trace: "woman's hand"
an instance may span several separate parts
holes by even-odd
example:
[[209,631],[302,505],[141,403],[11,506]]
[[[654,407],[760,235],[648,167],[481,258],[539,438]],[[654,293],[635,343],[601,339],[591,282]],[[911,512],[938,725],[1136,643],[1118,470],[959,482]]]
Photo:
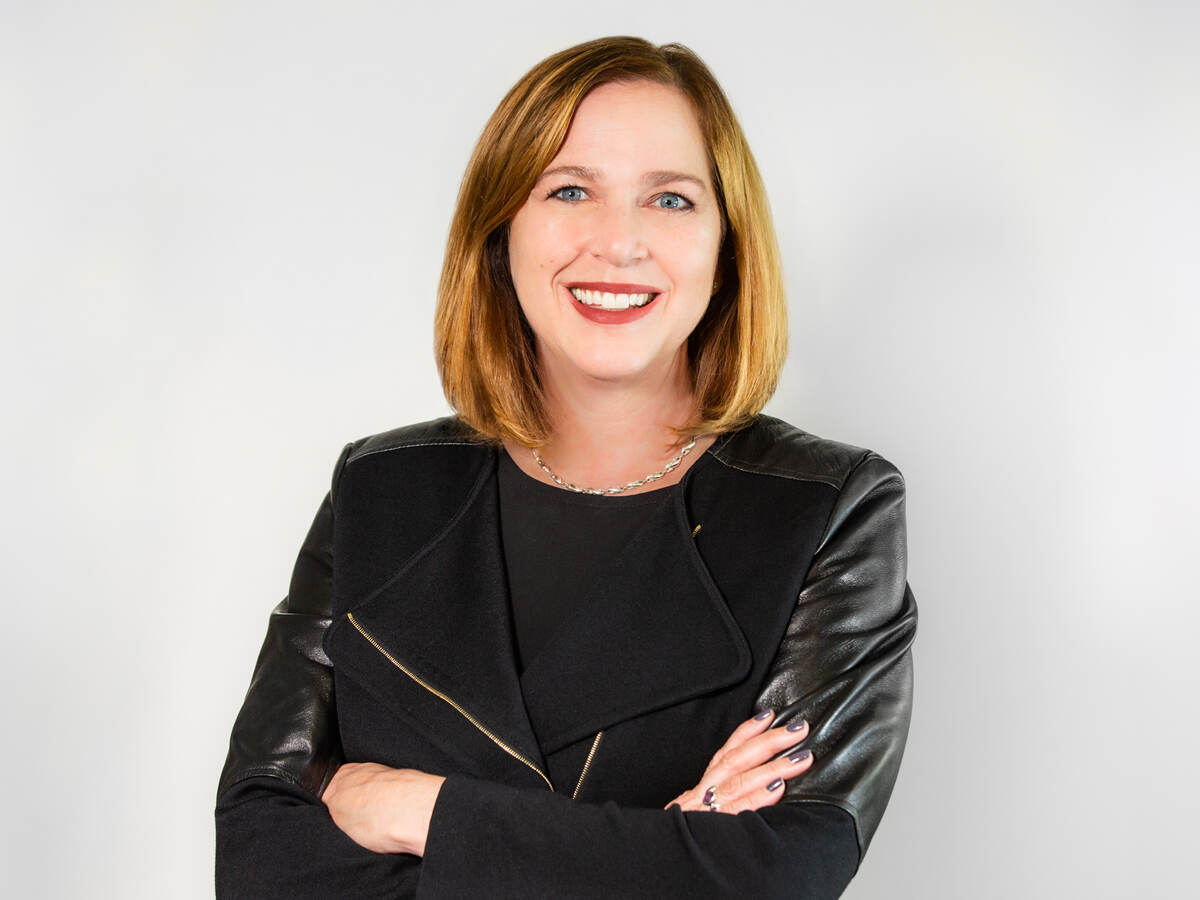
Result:
[[791,722],[786,728],[768,728],[774,717],[773,711],[766,710],[740,725],[714,756],[697,787],[680,795],[668,805],[677,804],[684,810],[708,810],[734,814],[775,804],[783,797],[783,782],[806,771],[812,764],[812,752],[800,749],[779,760],[772,760],[774,756],[808,737],[808,723],[804,721]]
[[407,853],[423,857],[432,812],[444,778],[412,769],[395,769],[375,763],[347,763],[340,766],[322,796],[334,823],[358,844],[377,853]]

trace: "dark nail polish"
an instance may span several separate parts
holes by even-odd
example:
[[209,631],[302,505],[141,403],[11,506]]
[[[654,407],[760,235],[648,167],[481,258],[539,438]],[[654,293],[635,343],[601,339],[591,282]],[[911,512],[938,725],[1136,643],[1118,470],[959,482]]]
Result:
[[802,750],[796,750],[787,757],[789,762],[796,763],[808,759],[812,753],[809,750],[806,749]]
[[788,724],[786,730],[790,732],[796,732],[806,727],[807,723],[803,720],[799,720]]
[[777,778],[766,786],[768,791],[772,791],[776,790],[783,785],[783,781],[781,778]]
[[754,720],[761,721],[767,718],[774,712],[770,709],[765,709],[754,715]]

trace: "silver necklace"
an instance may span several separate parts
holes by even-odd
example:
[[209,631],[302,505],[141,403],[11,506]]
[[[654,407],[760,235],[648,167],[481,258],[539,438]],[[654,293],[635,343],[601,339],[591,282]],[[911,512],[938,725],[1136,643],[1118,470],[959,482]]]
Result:
[[662,478],[680,465],[683,459],[696,445],[697,437],[693,437],[662,469],[647,475],[639,480],[632,481],[622,486],[617,486],[606,488],[582,488],[565,481],[552,471],[542,458],[537,449],[531,448],[533,456],[538,465],[550,478],[558,486],[577,493],[592,495],[615,495],[634,488],[640,487]]

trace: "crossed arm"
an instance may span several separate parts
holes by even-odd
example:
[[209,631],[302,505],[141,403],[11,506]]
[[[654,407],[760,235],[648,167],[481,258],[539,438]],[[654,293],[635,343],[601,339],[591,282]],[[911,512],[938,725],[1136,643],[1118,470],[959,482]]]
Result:
[[[363,763],[336,764],[335,731],[296,730],[320,741],[321,747],[281,743],[273,775],[249,777],[223,788],[217,807],[217,893],[219,897],[319,897],[488,896],[625,897],[778,895],[786,883],[788,897],[836,897],[852,876],[858,860],[851,816],[829,804],[803,804],[776,811],[787,777],[795,778],[812,765],[812,757],[772,759],[807,736],[808,723],[796,719],[791,732],[769,715],[743,723],[716,755],[698,784],[660,810],[581,804],[554,793]],[[287,720],[319,722],[334,710],[310,705],[326,693],[320,687],[273,696],[274,703],[295,704]],[[304,617],[282,612],[273,622],[276,646],[303,646]],[[307,669],[314,678],[328,673],[317,661],[294,658],[293,679]],[[703,803],[709,786],[721,814],[713,815]],[[307,768],[297,767],[288,750],[309,761]],[[334,771],[322,793],[318,782]]]
[[[252,778],[227,789],[218,807],[218,897],[464,897],[561,897],[780,896],[818,898],[839,896],[858,864],[852,817],[825,803],[776,805],[783,788],[767,791],[761,780],[775,781],[778,762],[743,768],[743,779],[719,777],[778,746],[791,746],[803,732],[787,733],[785,728],[765,730],[770,718],[744,723],[704,777],[713,779],[721,814],[700,811],[704,793],[697,787],[662,810],[578,803],[560,794],[457,776],[446,778],[367,764],[343,764],[324,795],[328,806],[300,788],[269,778]],[[767,801],[756,812],[749,809],[758,797]]]
[[[375,763],[347,763],[340,766],[321,798],[328,808],[333,822],[360,846],[377,853],[405,853],[424,857],[429,828],[444,777],[410,769],[396,769]],[[774,711],[767,709],[740,725],[714,756],[701,779],[700,784],[671,801],[666,808],[732,814],[772,806],[782,798],[785,779],[799,776],[812,765],[812,753],[801,749],[779,759],[773,758],[805,738],[808,732],[807,722],[800,720],[781,728],[770,729]]]

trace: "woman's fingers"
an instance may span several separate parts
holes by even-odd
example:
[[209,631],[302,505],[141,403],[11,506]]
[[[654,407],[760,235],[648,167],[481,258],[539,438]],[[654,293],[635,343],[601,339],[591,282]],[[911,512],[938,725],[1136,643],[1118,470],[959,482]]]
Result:
[[766,709],[740,724],[732,733],[725,743],[714,755],[713,761],[740,746],[753,737],[766,731],[774,720],[774,710]]
[[694,789],[679,796],[672,804],[679,804],[684,810],[699,811],[709,810],[734,814],[747,810],[755,810],[778,802],[784,794],[782,789],[787,780],[798,776],[811,767],[813,760],[811,752],[804,749],[796,749],[784,757],[766,763],[718,782],[706,780]]
[[[774,717],[769,715],[759,719],[748,720],[737,728],[726,743],[714,756],[699,785],[673,800],[685,810],[710,810],[715,805],[719,811],[733,813],[761,808],[779,801],[783,793],[782,786],[787,779],[801,774],[812,765],[812,754],[807,750],[794,747],[809,735],[808,723],[803,720],[796,720],[786,726],[767,727]],[[790,747],[791,753],[776,759]]]
[[[748,810],[754,810],[778,803],[784,793],[784,786],[788,779],[798,776],[812,766],[813,758],[809,750],[797,749],[787,756],[764,764],[709,787],[713,792],[711,803],[717,805],[717,811],[734,814]],[[702,807],[709,808],[702,801]]]
[[764,730],[761,734],[754,734],[728,749],[724,748],[716,754],[705,773],[704,778],[708,784],[724,781],[761,765],[796,744],[807,738],[809,731],[808,723],[802,719],[793,721],[787,725]]

